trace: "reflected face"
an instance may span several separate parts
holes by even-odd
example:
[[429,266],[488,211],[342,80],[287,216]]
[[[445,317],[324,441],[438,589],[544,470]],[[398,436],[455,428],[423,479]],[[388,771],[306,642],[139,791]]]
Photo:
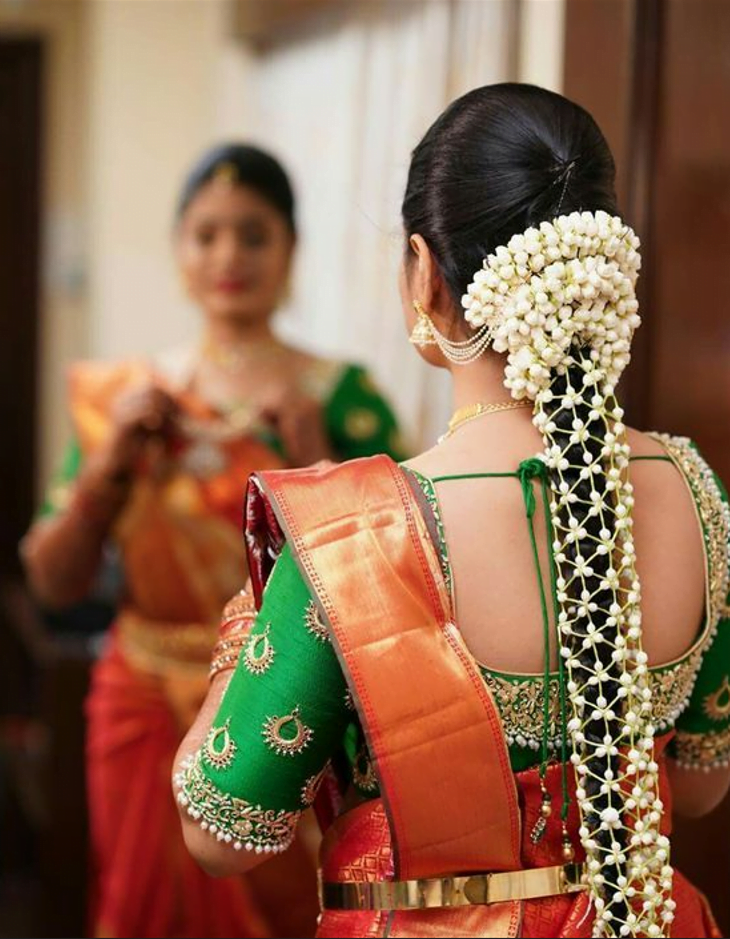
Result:
[[234,319],[262,323],[270,317],[283,296],[289,275],[295,240],[282,214],[256,191],[244,185],[232,185],[214,180],[201,188],[187,207],[178,225],[176,236],[176,255],[186,287],[191,297],[209,317]]

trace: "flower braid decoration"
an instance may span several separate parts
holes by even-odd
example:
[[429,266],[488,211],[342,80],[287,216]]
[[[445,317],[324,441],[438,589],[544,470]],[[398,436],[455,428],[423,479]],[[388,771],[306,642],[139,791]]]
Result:
[[594,936],[665,936],[675,915],[668,838],[660,833],[663,808],[659,795],[647,658],[641,644],[641,588],[636,570],[632,525],[633,490],[628,475],[630,451],[614,387],[629,360],[632,334],[640,323],[635,288],[640,266],[639,239],[622,220],[602,212],[566,215],[515,236],[487,259],[462,300],[467,320],[475,329],[488,328],[495,351],[507,353],[505,384],[516,399],[527,397],[535,401],[534,422],[543,436],[549,477],[557,594],[559,648],[567,671],[568,724],[581,820],[580,837],[586,856],[586,880],[595,911]]

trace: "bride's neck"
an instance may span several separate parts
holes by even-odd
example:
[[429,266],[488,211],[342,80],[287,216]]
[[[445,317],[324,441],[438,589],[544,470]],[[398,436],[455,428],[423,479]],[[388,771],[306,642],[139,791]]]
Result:
[[504,385],[504,357],[488,350],[479,359],[468,365],[454,365],[450,367],[452,379],[452,397],[454,410],[477,403],[493,403],[506,402],[511,399],[510,393]]

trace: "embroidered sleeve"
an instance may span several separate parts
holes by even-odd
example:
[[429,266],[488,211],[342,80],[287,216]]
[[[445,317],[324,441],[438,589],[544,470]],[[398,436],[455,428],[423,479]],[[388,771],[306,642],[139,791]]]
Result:
[[687,442],[673,438],[670,455],[681,460],[695,494],[704,531],[708,562],[709,603],[707,639],[702,648],[701,660],[688,705],[676,722],[677,732],[669,751],[679,764],[688,768],[709,769],[730,764],[730,507],[727,493],[720,481],[694,447]]
[[180,801],[208,832],[238,849],[272,852],[284,850],[291,843],[300,815],[315,798],[321,777],[332,754],[342,745],[346,727],[353,717],[346,704],[346,683],[329,638],[328,632],[303,580],[287,545],[275,566],[264,594],[263,604],[203,747],[182,767],[177,779]]
[[360,367],[350,366],[344,370],[325,407],[325,418],[330,438],[339,457],[344,460],[384,453],[396,460],[405,459],[405,449],[393,411],[367,372]]

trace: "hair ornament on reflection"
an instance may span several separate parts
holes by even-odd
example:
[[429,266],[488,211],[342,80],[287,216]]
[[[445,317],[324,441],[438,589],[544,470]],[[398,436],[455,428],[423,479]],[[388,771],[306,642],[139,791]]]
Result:
[[231,161],[224,161],[216,166],[213,171],[211,178],[217,183],[228,187],[232,187],[236,185],[238,181],[238,171],[236,165]]

